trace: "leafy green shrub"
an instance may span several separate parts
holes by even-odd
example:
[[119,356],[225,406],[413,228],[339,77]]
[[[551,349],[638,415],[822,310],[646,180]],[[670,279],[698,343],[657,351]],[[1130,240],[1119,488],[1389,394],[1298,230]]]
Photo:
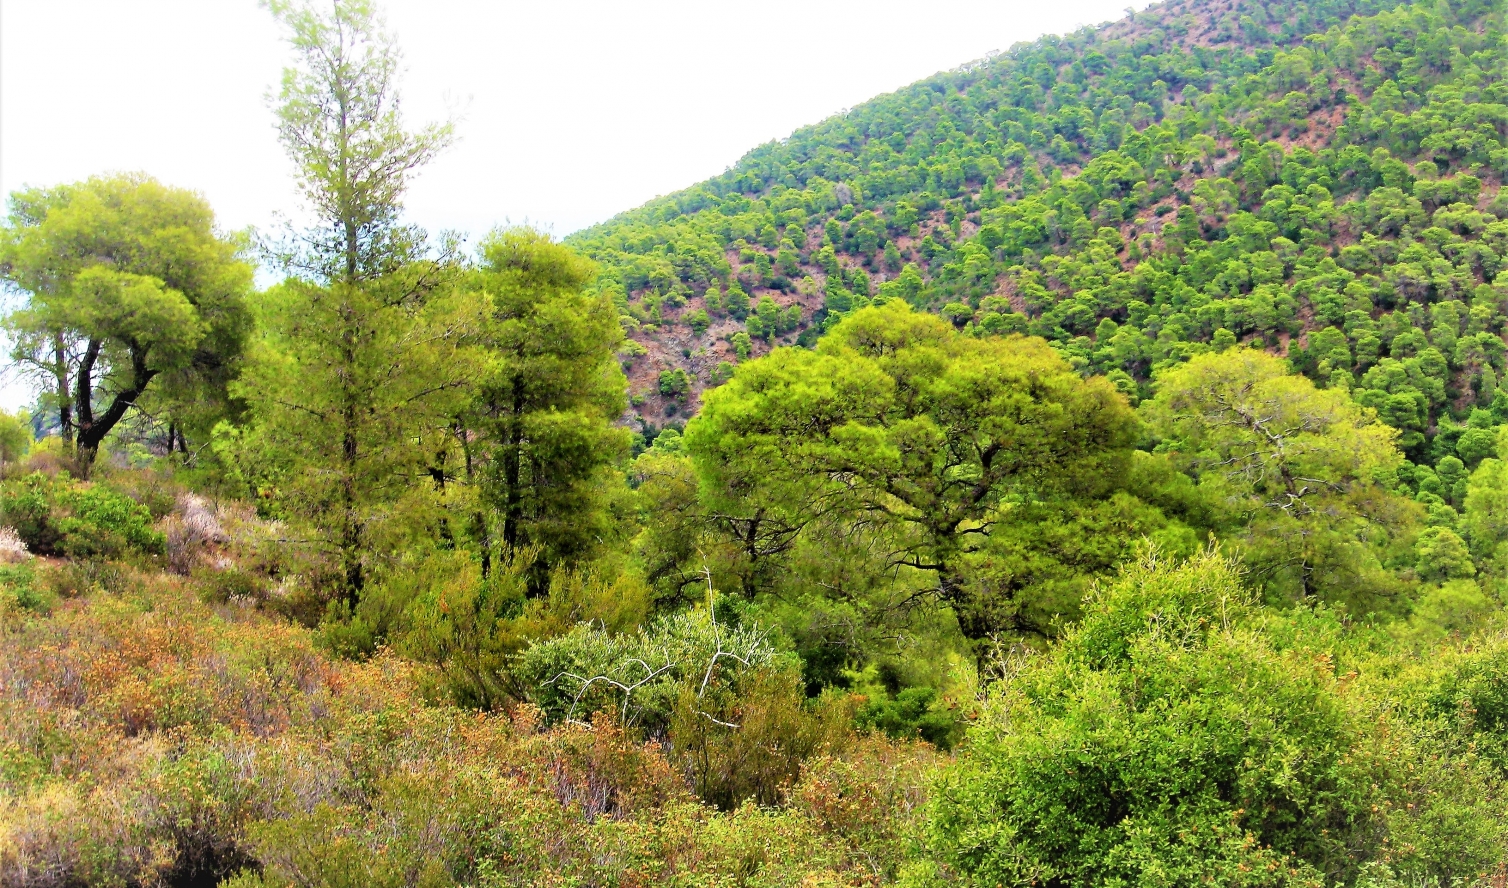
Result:
[[518,682],[549,721],[581,721],[596,714],[606,714],[608,722],[628,724],[651,737],[665,737],[697,797],[726,811],[750,800],[763,805],[777,804],[808,758],[846,743],[851,733],[852,709],[847,699],[831,695],[812,702],[806,698],[798,659],[779,654],[760,629],[717,623],[709,611],[694,611],[664,617],[633,633],[613,633],[595,624],[581,624],[568,634],[528,647],[517,672]]
[[640,727],[653,734],[664,733],[680,703],[683,688],[689,686],[701,697],[715,684],[720,687],[736,680],[739,674],[771,665],[778,655],[760,630],[718,625],[707,612],[689,612],[661,618],[637,632],[616,634],[592,624],[582,624],[564,636],[535,644],[524,653],[518,672],[521,685],[529,689],[530,698],[551,721],[583,719],[603,710],[613,710],[624,723]]
[[39,583],[33,566],[29,563],[24,562],[17,564],[0,564],[0,592],[8,599],[7,604],[13,603],[19,609],[42,615],[49,613],[56,600],[56,595],[49,589]]
[[489,709],[531,698],[531,679],[521,678],[517,660],[530,643],[544,642],[570,632],[577,624],[590,623],[614,633],[636,628],[650,608],[650,590],[637,576],[612,569],[557,569],[550,574],[547,595],[529,598],[526,589],[536,561],[530,549],[496,564],[484,580],[477,559],[466,552],[440,551],[416,554],[380,574],[353,608],[339,601],[330,606],[321,630],[328,648],[345,656],[365,657],[387,642],[405,654],[430,665],[444,695],[461,705]]
[[154,466],[146,468],[123,468],[108,464],[99,466],[90,476],[96,483],[100,483],[112,490],[126,496],[147,508],[153,520],[161,519],[173,512],[183,491],[183,484],[177,480],[177,473],[162,467]]
[[852,700],[832,692],[811,702],[806,698],[798,664],[783,658],[752,669],[746,669],[716,684],[700,685],[695,678],[681,683],[668,731],[668,741],[699,799],[728,812],[749,801],[767,807],[781,803],[789,787],[799,778],[803,764],[816,755],[841,752],[852,736]]
[[1432,681],[1427,694],[1427,712],[1446,722],[1461,742],[1476,748],[1504,774],[1508,777],[1508,637],[1499,635],[1474,650],[1447,658],[1440,673]]
[[658,388],[661,394],[668,397],[684,400],[690,390],[692,379],[683,368],[674,368],[676,369],[662,371],[658,378]]
[[39,472],[18,480],[0,482],[0,523],[13,527],[23,542],[33,554],[56,555],[61,541],[61,534],[52,521],[54,490],[58,482]]
[[0,482],[0,523],[12,525],[33,553],[45,555],[61,555],[73,558],[117,558],[129,551],[157,553],[164,549],[164,538],[152,528],[152,518],[149,509],[126,496],[102,485],[75,481],[62,474],[52,478],[39,472],[14,481]]
[[234,600],[261,602],[267,596],[267,580],[260,576],[233,565],[223,569],[201,569],[194,572],[201,600],[213,604],[224,604]]
[[934,797],[930,831],[945,860],[981,884],[1053,884],[1073,887],[1118,884],[1315,885],[1352,883],[1362,863],[1385,856],[1407,881],[1471,879],[1496,866],[1508,849],[1491,788],[1468,760],[1446,761],[1351,705],[1327,657],[1278,651],[1266,636],[1241,626],[1250,608],[1233,564],[1213,552],[1179,565],[1162,564],[1152,555],[1089,600],[1086,619],[1052,652],[1026,663],[999,687],[979,724],[970,731],[970,750],[948,773]]
[[[517,556],[495,567],[485,580],[476,562],[466,554],[438,552],[425,559],[426,570],[399,573],[384,583],[355,610],[355,632],[367,631],[374,640],[397,628],[396,621],[403,620],[395,645],[401,652],[434,666],[450,698],[462,705],[491,710],[520,695],[510,680],[510,664],[526,642],[513,619],[521,613],[526,599],[526,575],[532,565],[532,557]],[[354,633],[346,638],[347,645],[361,641]]]
[[72,598],[97,592],[121,593],[131,588],[133,577],[119,563],[93,559],[63,561],[39,571],[38,580],[49,593],[57,597]]
[[477,850],[486,847],[485,815],[505,801],[495,786],[446,775],[450,779],[436,780],[430,775],[398,774],[383,780],[377,787],[376,803],[362,816],[346,808],[323,804],[287,819],[257,825],[252,832],[259,860],[271,871],[261,876],[247,871],[225,883],[232,888],[264,888],[311,884],[303,874],[319,874],[314,884],[337,888],[446,888],[466,878]]

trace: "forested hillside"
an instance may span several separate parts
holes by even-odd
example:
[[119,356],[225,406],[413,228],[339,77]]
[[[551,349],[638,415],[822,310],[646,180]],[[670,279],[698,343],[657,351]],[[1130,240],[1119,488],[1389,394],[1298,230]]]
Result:
[[[1501,333],[1505,296],[1492,288],[1508,234],[1497,194],[1508,159],[1501,37],[1491,3],[1317,2],[1166,3],[1116,26],[1041,41],[930,79],[755,150],[724,175],[571,237],[571,243],[598,260],[634,342],[624,350],[640,420],[653,429],[692,409],[701,390],[727,377],[728,365],[782,343],[808,344],[846,313],[877,300],[897,298],[942,315],[970,335],[1020,332],[1045,337],[1081,371],[1105,374],[1134,399],[1145,395],[1153,371],[1207,349],[1254,342],[1284,356],[1322,385],[1344,386],[1402,431],[1410,458],[1429,466],[1448,454],[1473,406],[1492,411],[1503,362]],[[1425,442],[1439,431],[1446,441],[1434,451]]]
[[40,391],[29,414],[0,416],[0,886],[62,888],[507,888],[511,886],[1351,888],[1505,888],[1508,876],[1508,279],[1508,40],[1503,3],[1480,0],[1173,0],[1111,26],[1038,42],[909,87],[754,151],[726,174],[559,242],[529,228],[499,227],[471,251],[404,221],[407,183],[453,140],[452,125],[410,126],[401,115],[398,42],[366,0],[272,0],[292,56],[273,107],[311,227],[228,234],[201,194],[133,173],[12,193],[0,237],[0,278],[19,306],[5,318],[15,360]]

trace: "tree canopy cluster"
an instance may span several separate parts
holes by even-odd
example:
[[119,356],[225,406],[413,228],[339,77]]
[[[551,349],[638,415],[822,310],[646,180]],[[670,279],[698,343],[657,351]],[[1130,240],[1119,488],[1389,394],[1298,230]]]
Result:
[[[1508,868],[1508,301],[1508,95],[1505,11],[1481,0],[1176,0],[1110,26],[1037,42],[922,82],[754,151],[724,175],[557,242],[531,228],[501,227],[470,249],[404,220],[406,184],[453,139],[449,123],[413,129],[401,116],[398,47],[369,2],[269,2],[294,54],[272,103],[311,226],[225,233],[201,196],[134,174],[14,193],[0,236],[0,274],[22,303],[6,320],[16,357],[42,392],[27,415],[0,415],[0,676],[0,883],[24,885],[960,885],[1488,886]],[[281,277],[259,288],[256,263]]]

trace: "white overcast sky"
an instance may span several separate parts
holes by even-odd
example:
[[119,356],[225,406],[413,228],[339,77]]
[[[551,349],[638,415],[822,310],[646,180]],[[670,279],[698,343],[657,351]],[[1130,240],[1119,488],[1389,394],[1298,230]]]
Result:
[[[411,124],[457,116],[460,140],[415,182],[407,201],[410,218],[427,227],[478,235],[503,222],[531,222],[561,236],[723,171],[751,148],[876,96],[1022,41],[1115,19],[1148,0],[905,0],[769,0],[744,4],[712,0],[389,0],[382,6],[405,55],[404,104]],[[207,196],[224,227],[269,226],[276,211],[296,212],[297,203],[265,100],[288,56],[278,30],[256,0],[0,0],[0,192],[66,182],[109,171],[141,171]],[[12,409],[31,398],[22,383],[0,376],[0,408]]]

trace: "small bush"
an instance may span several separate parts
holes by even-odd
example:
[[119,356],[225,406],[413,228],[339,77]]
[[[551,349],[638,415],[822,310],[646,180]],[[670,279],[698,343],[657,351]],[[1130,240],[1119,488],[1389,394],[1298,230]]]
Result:
[[902,689],[893,697],[880,697],[870,700],[855,718],[858,727],[880,731],[895,739],[922,739],[941,749],[951,749],[962,729],[962,723],[956,713],[937,707],[937,692],[928,686]]
[[169,471],[161,468],[121,468],[102,463],[90,477],[117,493],[123,494],[146,508],[154,521],[170,515],[184,498],[198,499],[181,493],[182,486]]
[[97,592],[117,593],[127,591],[131,583],[131,576],[120,563],[92,560],[67,561],[48,567],[38,573],[38,583],[55,597],[73,598]]
[[584,719],[597,712],[613,709],[626,724],[640,727],[653,735],[663,734],[681,701],[683,687],[690,686],[703,697],[709,689],[735,683],[741,673],[772,665],[777,653],[760,631],[717,625],[706,612],[691,612],[662,618],[635,633],[615,634],[593,624],[583,624],[564,636],[533,645],[525,652],[518,670],[519,684],[530,689],[531,699],[551,721]]
[[698,797],[722,810],[732,811],[747,801],[767,807],[781,803],[789,787],[799,778],[804,762],[820,754],[840,752],[852,736],[851,699],[831,693],[812,702],[806,698],[798,665],[787,660],[744,671],[704,692],[696,681],[683,683],[669,730],[669,742]]
[[[374,642],[392,629],[397,617],[405,622],[396,648],[435,667],[449,696],[462,705],[492,710],[520,695],[509,679],[509,664],[526,643],[515,622],[525,602],[525,578],[533,559],[519,556],[494,567],[489,577],[483,580],[479,566],[467,554],[440,552],[425,559],[418,570],[399,573],[381,585],[369,599],[382,605],[376,610],[365,600],[352,616],[365,621]],[[348,633],[340,639],[349,645],[362,640]]]
[[77,482],[62,473],[52,478],[40,472],[14,481],[0,482],[0,521],[13,527],[33,553],[91,559],[120,557],[130,551],[157,553],[163,550],[164,538],[152,528],[152,517],[148,509],[126,496],[101,485]]
[[221,570],[203,569],[195,571],[194,578],[197,582],[201,601],[213,604],[223,604],[235,601],[261,603],[267,597],[267,584],[264,578],[233,565]]
[[[379,578],[353,609],[338,603],[328,611],[323,629],[329,648],[346,656],[364,656],[390,640],[396,648],[434,666],[449,696],[463,705],[491,708],[532,698],[528,689],[539,676],[529,669],[521,684],[517,667],[518,656],[531,644],[549,644],[587,622],[612,635],[637,627],[650,608],[650,591],[638,576],[613,570],[558,570],[551,574],[548,595],[529,600],[525,581],[534,564],[532,553],[523,552],[495,567],[484,581],[474,558],[464,553],[438,552],[416,558]],[[580,713],[583,717],[595,711],[589,707]]]
[[30,563],[21,563],[12,565],[0,564],[0,591],[7,600],[5,604],[13,604],[19,609],[43,615],[49,614],[57,597],[44,586],[38,583],[34,569]]
[[820,826],[823,832],[846,840],[888,879],[893,879],[910,858],[918,854],[917,837],[935,770],[946,759],[924,744],[896,742],[873,736],[853,741],[845,751],[816,757],[804,765],[802,776],[788,793],[787,806]]

